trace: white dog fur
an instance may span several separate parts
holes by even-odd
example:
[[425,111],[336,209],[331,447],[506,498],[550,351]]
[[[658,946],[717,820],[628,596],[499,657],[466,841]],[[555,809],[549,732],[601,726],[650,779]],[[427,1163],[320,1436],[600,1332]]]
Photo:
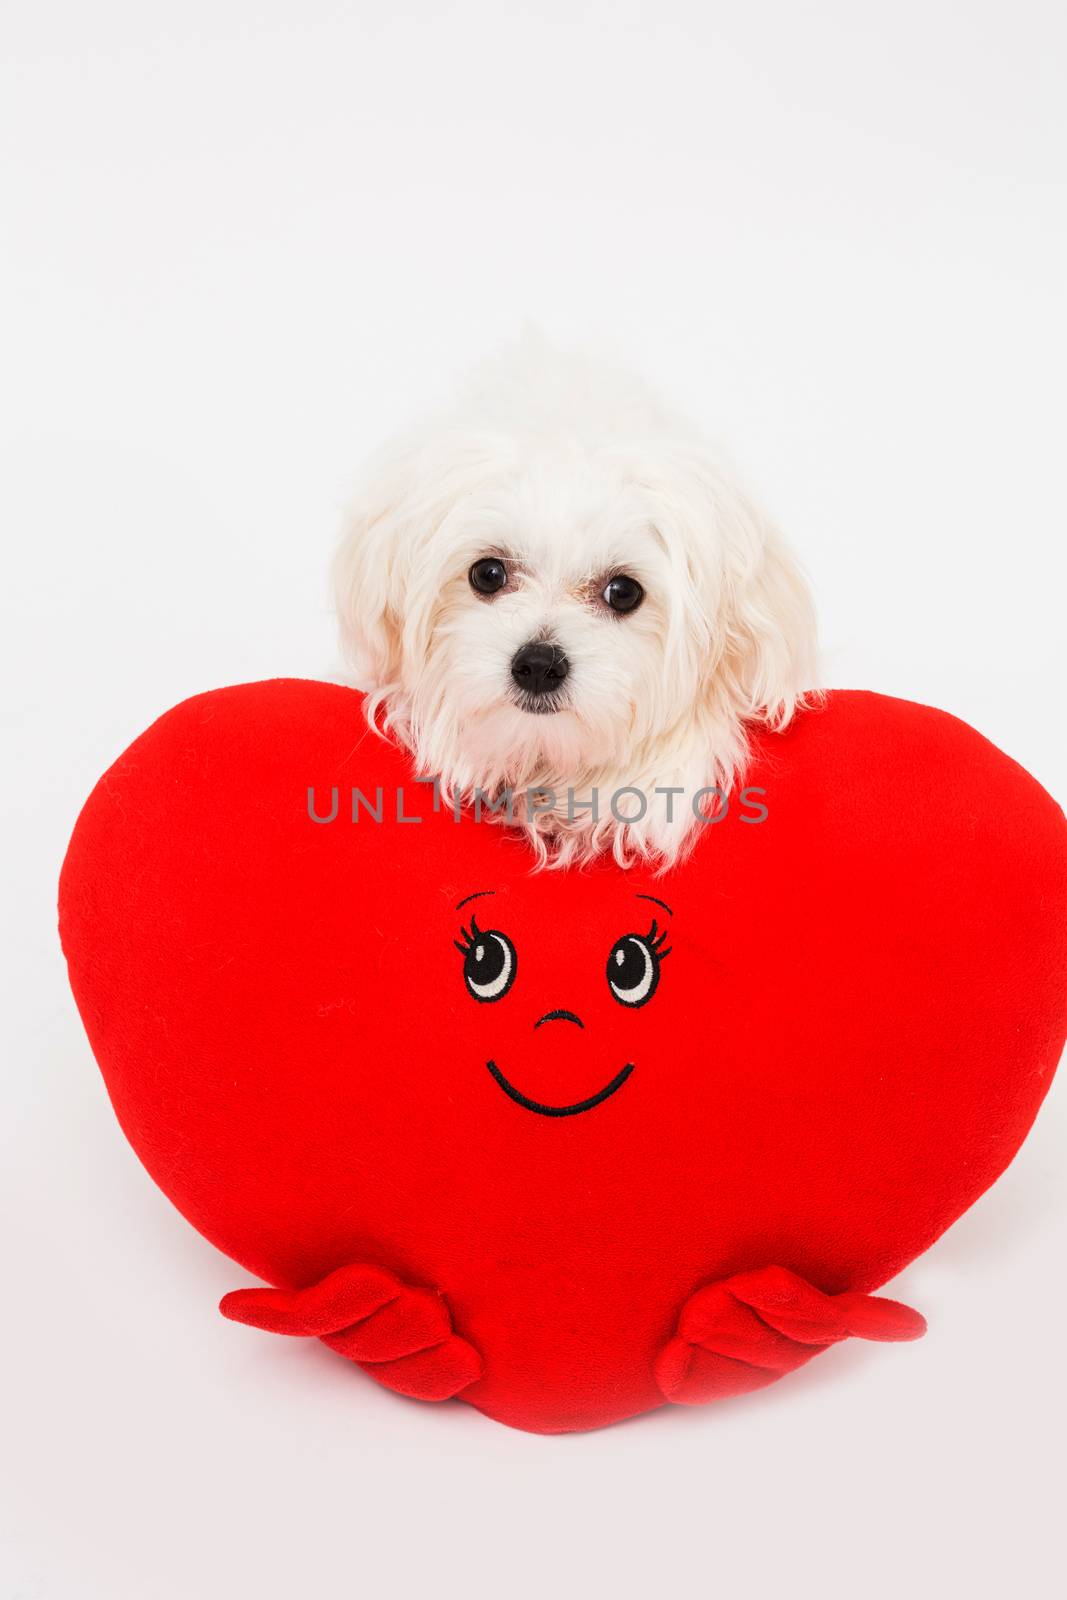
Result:
[[[335,592],[344,643],[372,725],[395,734],[412,750],[419,773],[440,776],[445,796],[512,793],[514,824],[524,829],[541,865],[585,861],[609,848],[623,866],[642,860],[662,869],[685,854],[702,827],[691,797],[717,786],[726,795],[743,779],[750,726],[785,727],[812,686],[816,624],[807,583],[780,537],[716,454],[689,426],[669,415],[641,382],[588,357],[561,353],[540,337],[530,336],[479,370],[456,406],[393,443],[370,465],[347,520],[335,566]],[[570,670],[549,714],[534,714],[510,675],[514,654],[530,640],[546,640],[565,652]],[[616,615],[602,599],[608,580],[619,573],[638,579],[646,596],[629,615]],[[473,590],[468,574],[486,556],[504,561],[507,586],[489,598]],[[617,821],[609,801],[622,788],[637,789],[647,805],[639,820]],[[636,818],[641,800],[629,795],[615,809]]]

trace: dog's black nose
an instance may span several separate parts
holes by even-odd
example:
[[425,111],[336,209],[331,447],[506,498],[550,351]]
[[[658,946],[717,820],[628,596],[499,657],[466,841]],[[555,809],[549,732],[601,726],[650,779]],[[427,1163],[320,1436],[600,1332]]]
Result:
[[532,641],[521,647],[516,653],[511,663],[511,674],[516,685],[525,692],[534,695],[541,695],[558,689],[567,677],[570,669],[567,657],[559,646],[543,641]]

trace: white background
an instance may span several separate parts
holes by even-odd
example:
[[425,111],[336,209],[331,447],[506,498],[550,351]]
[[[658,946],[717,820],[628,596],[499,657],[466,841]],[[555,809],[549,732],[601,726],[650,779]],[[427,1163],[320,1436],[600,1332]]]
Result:
[[76,811],[100,771],[163,708],[198,689],[267,675],[328,676],[337,664],[324,573],[342,499],[361,454],[529,315],[558,337],[602,339],[729,442],[808,562],[820,596],[828,683],[876,688],[944,706],[976,724],[1062,797],[1067,790],[1064,740],[1065,21],[1060,4],[1007,3],[498,4],[10,3],[1,9],[3,446],[4,982],[3,1257],[2,1600],[213,1600],[217,1596],[654,1596],[1051,1595],[1062,1572],[1058,1470],[1064,1414],[1064,1090],[1003,1182],[895,1286],[932,1324],[919,1346],[842,1348],[766,1394],[695,1413],[678,1409],[593,1435],[548,1440],[510,1432],[464,1408],[402,1403],[329,1354],[225,1325],[213,1305],[242,1275],[189,1230],[150,1183],[120,1136],[70,1000],[54,931],[54,881]]

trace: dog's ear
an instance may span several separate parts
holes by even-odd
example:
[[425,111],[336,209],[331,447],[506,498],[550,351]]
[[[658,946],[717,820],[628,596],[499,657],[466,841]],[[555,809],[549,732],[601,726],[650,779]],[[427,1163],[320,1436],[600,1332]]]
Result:
[[811,593],[805,574],[775,528],[754,507],[745,502],[734,512],[748,521],[745,537],[730,548],[720,601],[716,644],[721,648],[720,673],[731,688],[736,710],[743,718],[763,721],[776,729],[785,726],[816,684],[816,617]]
[[691,448],[675,464],[686,486],[675,502],[682,516],[688,576],[707,650],[702,675],[716,710],[739,719],[762,721],[776,728],[784,726],[816,683],[816,623],[814,605],[805,573],[771,522],[736,481],[731,470],[710,453]]
[[379,457],[367,474],[347,512],[333,566],[333,589],[343,649],[360,687],[375,691],[390,691],[401,681],[404,605],[408,560],[408,501],[411,493],[412,463],[403,452]]
[[334,590],[344,651],[352,663],[360,687],[371,690],[381,700],[398,688],[410,688],[404,678],[427,654],[438,593],[437,578],[447,572],[450,561],[463,559],[462,510],[501,460],[501,442],[493,436],[456,431],[417,433],[390,446],[372,462],[347,516],[333,570]]

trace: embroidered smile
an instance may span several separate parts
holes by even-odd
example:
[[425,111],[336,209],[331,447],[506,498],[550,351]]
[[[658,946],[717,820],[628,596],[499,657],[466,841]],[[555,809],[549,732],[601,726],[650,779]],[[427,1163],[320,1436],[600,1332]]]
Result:
[[486,1064],[491,1075],[507,1095],[518,1105],[537,1114],[552,1117],[566,1117],[589,1111],[609,1098],[623,1085],[634,1070],[633,1063],[628,1064],[608,1083],[597,1093],[583,1100],[565,1105],[551,1105],[536,1101],[526,1095],[510,1082],[493,1061],[489,1060]]

